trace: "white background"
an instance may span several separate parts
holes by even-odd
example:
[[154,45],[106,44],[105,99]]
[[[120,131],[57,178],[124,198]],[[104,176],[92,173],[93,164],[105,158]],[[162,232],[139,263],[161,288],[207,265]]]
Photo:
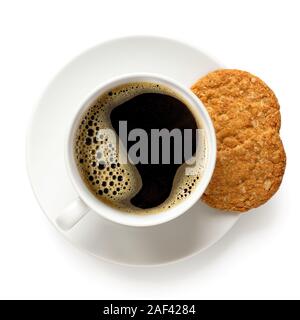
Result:
[[[187,0],[183,1],[139,0],[117,1],[30,1],[0,1],[0,105],[1,111],[0,136],[1,140],[0,173],[1,216],[0,223],[0,298],[43,298],[122,299],[189,299],[300,298],[300,258],[299,159],[300,77],[300,48],[299,43],[300,21],[299,1],[263,1],[259,0],[241,1]],[[148,268],[124,267],[100,261],[83,253],[65,241],[49,223],[34,198],[27,176],[25,160],[25,136],[28,123],[33,107],[49,81],[67,62],[82,51],[107,39],[134,34],[148,34],[172,37],[192,44],[210,52],[228,67],[247,70],[259,76],[271,86],[279,98],[282,110],[282,135],[288,158],[288,165],[280,192],[265,206],[242,217],[230,233],[212,248],[202,254],[182,262],[164,267]],[[266,210],[270,205],[274,210]]]

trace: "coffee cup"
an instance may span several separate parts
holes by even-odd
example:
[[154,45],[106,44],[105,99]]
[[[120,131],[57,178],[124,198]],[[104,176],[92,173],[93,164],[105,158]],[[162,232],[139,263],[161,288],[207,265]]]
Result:
[[[140,73],[123,75],[110,80],[102,84],[89,95],[78,107],[72,118],[71,123],[66,133],[65,150],[65,163],[69,177],[77,193],[78,197],[74,200],[62,210],[56,220],[57,225],[65,231],[69,230],[74,226],[90,211],[106,219],[118,224],[135,227],[147,227],[161,224],[172,220],[187,212],[200,199],[209,183],[214,170],[216,158],[216,140],[214,128],[209,115],[201,101],[194,95],[190,89],[186,88],[175,81],[164,76],[154,74]],[[123,211],[108,205],[93,195],[80,175],[74,154],[74,142],[77,128],[82,116],[92,103],[98,97],[114,88],[131,83],[143,83],[143,82],[159,84],[176,93],[176,96],[186,102],[196,118],[201,120],[202,128],[204,132],[206,143],[206,154],[200,181],[197,184],[190,195],[176,205],[157,213],[149,214],[135,214]]]

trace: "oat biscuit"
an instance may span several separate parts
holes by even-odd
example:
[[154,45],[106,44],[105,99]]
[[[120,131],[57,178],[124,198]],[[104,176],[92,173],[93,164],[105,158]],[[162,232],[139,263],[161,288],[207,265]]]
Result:
[[271,198],[279,188],[285,170],[286,158],[283,146],[279,135],[280,125],[280,108],[276,97],[273,92],[263,81],[247,72],[236,70],[218,70],[205,76],[192,86],[193,92],[199,97],[206,107],[213,121],[216,131],[218,152],[216,166],[212,179],[202,198],[204,202],[213,207],[228,211],[244,212],[261,205]]

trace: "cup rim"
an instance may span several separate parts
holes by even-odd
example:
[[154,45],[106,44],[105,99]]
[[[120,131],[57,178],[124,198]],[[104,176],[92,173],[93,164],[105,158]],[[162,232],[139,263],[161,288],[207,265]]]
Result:
[[[200,100],[190,89],[186,88],[174,80],[164,76],[152,73],[128,73],[112,78],[101,84],[86,97],[80,104],[74,115],[68,128],[67,135],[65,142],[65,159],[67,171],[73,185],[79,197],[88,207],[101,216],[110,221],[123,225],[137,227],[144,227],[158,225],[172,220],[180,216],[189,210],[200,199],[209,183],[215,167],[216,157],[216,141],[215,130],[210,117],[206,109]],[[200,118],[206,133],[207,145],[207,154],[206,165],[201,180],[196,188],[188,198],[180,203],[171,208],[161,212],[144,215],[140,215],[132,213],[128,213],[114,208],[97,199],[87,188],[78,171],[73,154],[73,142],[74,135],[78,121],[83,112],[89,105],[93,101],[101,94],[116,86],[132,82],[143,82],[141,81],[149,82],[160,83],[169,87],[185,100],[193,110]]]

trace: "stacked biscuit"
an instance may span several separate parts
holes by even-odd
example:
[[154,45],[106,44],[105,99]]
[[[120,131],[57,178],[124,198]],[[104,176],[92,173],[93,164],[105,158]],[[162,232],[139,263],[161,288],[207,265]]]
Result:
[[280,108],[276,97],[272,91],[263,81],[247,72],[236,70],[218,70],[205,76],[192,86],[192,90],[201,100],[206,107],[213,121],[217,138],[217,158],[216,167],[211,181],[202,199],[206,203],[211,206],[222,210],[240,212],[244,212],[261,205],[273,196],[280,186],[286,165],[286,158],[283,146],[279,134],[281,121]]

